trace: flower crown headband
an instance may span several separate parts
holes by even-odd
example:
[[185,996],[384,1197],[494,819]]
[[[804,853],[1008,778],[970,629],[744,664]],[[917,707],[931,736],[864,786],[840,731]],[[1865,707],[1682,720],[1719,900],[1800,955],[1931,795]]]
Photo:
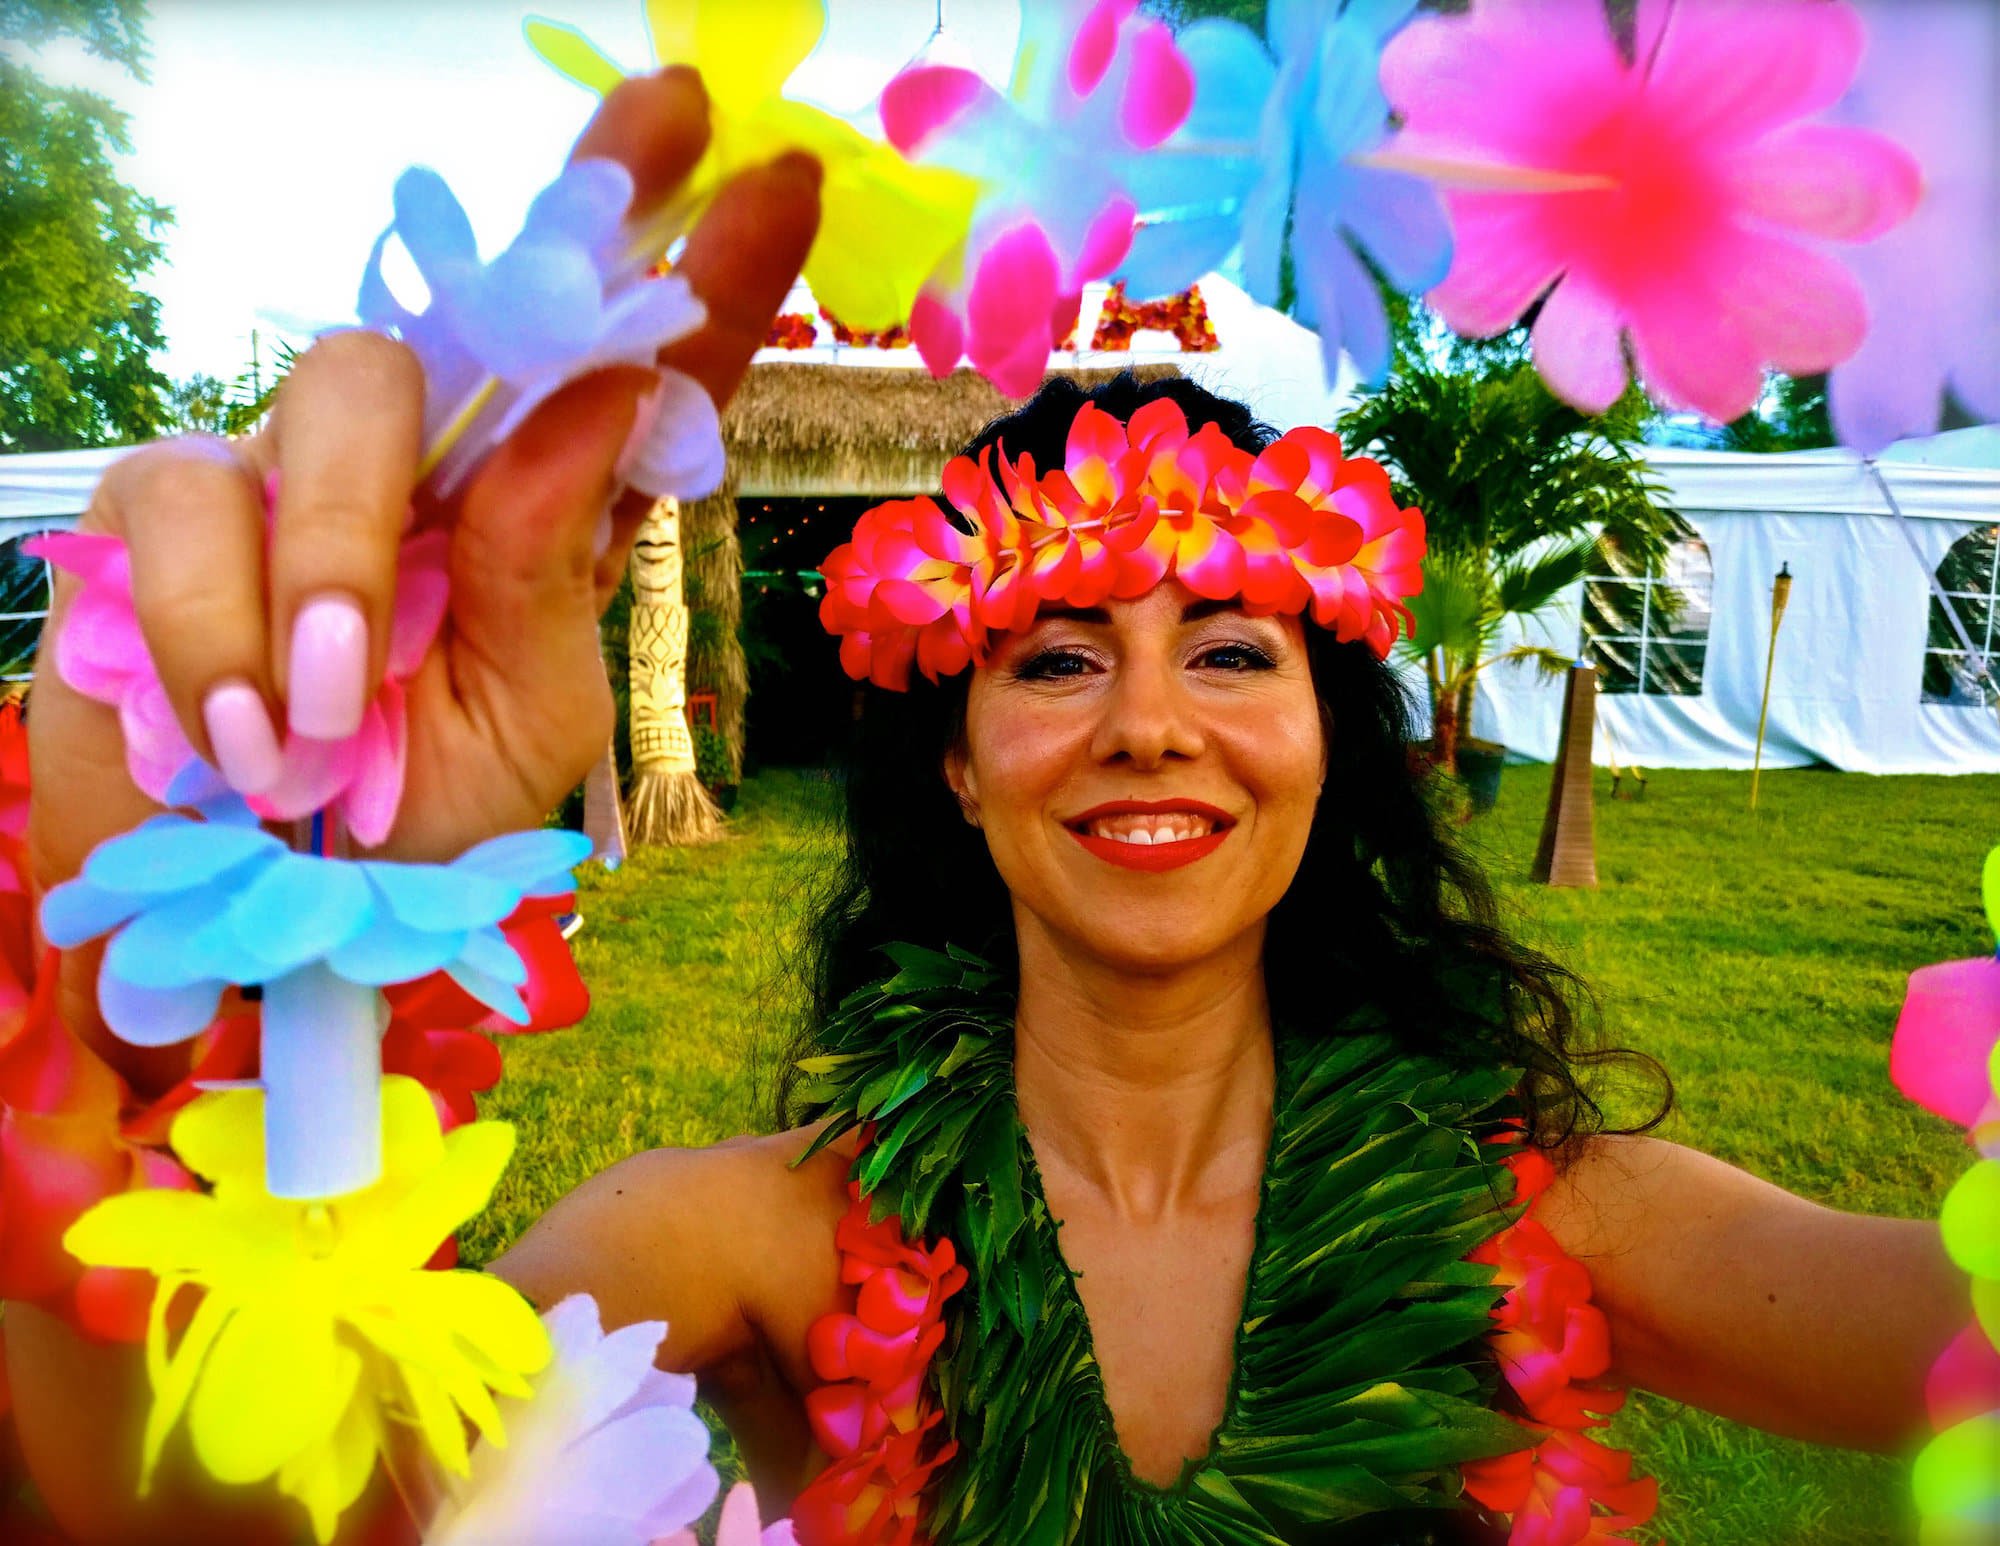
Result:
[[1343,641],[1364,640],[1381,658],[1412,623],[1403,599],[1420,591],[1425,526],[1419,509],[1399,508],[1385,470],[1372,459],[1343,457],[1338,437],[1318,427],[1295,428],[1255,455],[1238,447],[1213,422],[1192,433],[1178,404],[1162,397],[1137,410],[1127,423],[1087,403],[1070,426],[1063,467],[1039,475],[1030,457],[992,456],[953,458],[941,475],[944,495],[965,524],[954,523],[930,497],[888,501],[863,513],[852,536],[823,564],[822,624],[841,639],[840,659],[849,676],[895,690],[907,689],[912,661],[933,682],[984,658],[989,635],[1025,630],[1041,605],[1084,607],[1137,596],[1170,577],[1205,599],[1238,600],[1252,614],[1305,612]]

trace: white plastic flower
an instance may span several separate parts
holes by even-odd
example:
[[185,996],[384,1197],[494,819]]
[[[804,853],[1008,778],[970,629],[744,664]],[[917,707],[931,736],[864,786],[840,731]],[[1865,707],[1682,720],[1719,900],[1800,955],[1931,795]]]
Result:
[[500,1400],[507,1441],[503,1448],[482,1442],[472,1450],[468,1477],[447,1482],[447,1495],[424,1536],[427,1546],[641,1546],[684,1528],[703,1514],[720,1489],[718,1475],[708,1461],[710,1435],[693,1408],[695,1381],[655,1370],[652,1359],[667,1329],[662,1322],[640,1322],[603,1334],[596,1304],[589,1295],[573,1295],[543,1315],[554,1357],[528,1400]]
[[[482,262],[469,218],[440,174],[412,166],[396,181],[393,222],[376,242],[364,273],[357,309],[363,324],[397,335],[417,353],[426,377],[425,445],[445,448],[435,468],[435,489],[447,495],[482,457],[567,382],[615,364],[655,370],[661,384],[657,414],[626,475],[631,485],[651,494],[696,498],[713,491],[724,473],[719,418],[707,395],[690,377],[656,366],[657,351],[701,326],[707,313],[682,279],[652,275],[652,256],[634,247],[626,218],[634,184],[624,166],[605,159],[575,162],[536,197],[514,242],[490,262]],[[399,302],[382,271],[390,236],[399,238],[430,293],[420,313]]]

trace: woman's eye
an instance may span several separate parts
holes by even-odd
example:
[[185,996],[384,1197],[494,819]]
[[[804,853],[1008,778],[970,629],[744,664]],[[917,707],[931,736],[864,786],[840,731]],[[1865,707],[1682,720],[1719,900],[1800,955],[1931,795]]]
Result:
[[1202,652],[1198,659],[1200,663],[1231,671],[1273,670],[1275,663],[1269,654],[1253,645],[1238,643],[1231,643],[1216,646]]
[[1017,668],[1016,675],[1024,680],[1034,680],[1080,676],[1089,669],[1089,659],[1079,652],[1063,649],[1046,649],[1035,654]]

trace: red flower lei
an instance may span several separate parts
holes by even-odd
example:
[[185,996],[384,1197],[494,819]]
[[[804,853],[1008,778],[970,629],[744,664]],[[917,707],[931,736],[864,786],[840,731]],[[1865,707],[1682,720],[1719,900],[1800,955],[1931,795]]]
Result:
[[[868,1199],[850,1182],[851,1206],[835,1232],[843,1284],[856,1287],[855,1308],[822,1316],[808,1332],[809,1359],[824,1384],[806,1397],[810,1428],[832,1463],[799,1494],[792,1515],[800,1546],[930,1546],[923,1493],[932,1476],[957,1450],[956,1441],[928,1442],[943,1418],[924,1382],[943,1337],[942,1306],[967,1280],[949,1238],[928,1249],[905,1238],[895,1216],[870,1224]],[[1543,1151],[1523,1147],[1504,1162],[1516,1179],[1516,1201],[1529,1205],[1520,1219],[1468,1254],[1467,1261],[1493,1266],[1506,1291],[1488,1339],[1507,1382],[1528,1412],[1517,1420],[1535,1438],[1524,1450],[1461,1466],[1467,1496],[1512,1520],[1508,1546],[1578,1546],[1615,1539],[1654,1516],[1658,1482],[1632,1475],[1630,1455],[1585,1437],[1585,1429],[1604,1426],[1626,1397],[1622,1388],[1589,1383],[1605,1373],[1611,1360],[1608,1322],[1592,1301],[1589,1269],[1565,1253],[1532,1214],[1535,1202],[1556,1176]]]
[[1523,1451],[1461,1466],[1467,1495],[1513,1519],[1508,1546],[1568,1546],[1625,1538],[1617,1532],[1645,1524],[1657,1509],[1657,1481],[1632,1475],[1630,1454],[1589,1439],[1584,1430],[1603,1427],[1625,1401],[1624,1388],[1592,1383],[1608,1371],[1611,1353],[1608,1321],[1594,1304],[1588,1267],[1567,1255],[1533,1214],[1535,1202],[1556,1177],[1546,1153],[1531,1147],[1519,1149],[1504,1162],[1516,1180],[1516,1201],[1529,1204],[1522,1218],[1467,1255],[1470,1262],[1493,1266],[1507,1293],[1494,1312],[1495,1330],[1488,1338],[1507,1382],[1528,1413],[1518,1420],[1535,1438]]
[[832,1461],[796,1499],[791,1518],[801,1546],[929,1546],[921,1494],[934,1472],[957,1452],[956,1441],[930,1442],[943,1418],[925,1384],[931,1361],[945,1336],[941,1306],[967,1282],[949,1238],[930,1249],[906,1239],[895,1216],[870,1224],[870,1205],[857,1183],[850,1183],[851,1206],[836,1230],[843,1284],[855,1287],[854,1309],[823,1315],[808,1331],[808,1351],[815,1373],[827,1383],[807,1395],[807,1414],[815,1439]]

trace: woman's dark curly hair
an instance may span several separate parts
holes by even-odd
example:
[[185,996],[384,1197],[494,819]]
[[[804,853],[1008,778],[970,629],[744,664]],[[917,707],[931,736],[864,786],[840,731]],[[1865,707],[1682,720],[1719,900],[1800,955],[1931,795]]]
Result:
[[[1336,1008],[1367,1004],[1386,1013],[1413,1050],[1527,1069],[1522,1095],[1537,1142],[1565,1152],[1587,1135],[1612,1129],[1578,1074],[1586,1065],[1627,1064],[1660,1092],[1655,1114],[1634,1132],[1656,1126],[1672,1106],[1672,1084],[1661,1065],[1642,1053],[1580,1044],[1593,1001],[1582,982],[1558,963],[1513,939],[1500,925],[1493,890],[1433,808],[1421,760],[1412,757],[1412,705],[1399,678],[1361,642],[1342,643],[1309,622],[1306,648],[1328,742],[1329,771],[1297,875],[1270,917],[1265,954],[1266,983],[1275,1022],[1308,1029]],[[939,949],[954,943],[1008,969],[1015,964],[1011,902],[979,830],[966,823],[942,773],[945,755],[963,733],[968,673],[933,684],[917,676],[906,693],[867,687],[844,778],[845,850],[810,902],[803,941],[804,1019],[786,1067],[815,1049],[815,1030],[847,994],[886,973],[881,946],[898,941]],[[1062,465],[1070,422],[1087,401],[1124,421],[1148,401],[1170,397],[1194,427],[1214,421],[1237,446],[1255,452],[1276,437],[1244,407],[1180,378],[1141,383],[1128,372],[1088,394],[1069,379],[1053,378],[1021,409],[992,423],[965,450],[970,457],[997,443],[1045,468]],[[794,1118],[790,1072],[779,1086],[780,1121]]]

